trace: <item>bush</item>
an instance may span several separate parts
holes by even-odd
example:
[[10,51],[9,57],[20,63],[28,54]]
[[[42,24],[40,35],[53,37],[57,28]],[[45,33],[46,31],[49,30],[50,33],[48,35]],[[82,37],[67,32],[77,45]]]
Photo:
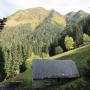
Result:
[[83,42],[86,43],[90,41],[90,39],[89,35],[88,35],[84,33],[83,36]]
[[74,47],[74,41],[72,37],[66,36],[65,39],[65,45],[67,50],[73,49]]
[[55,49],[55,54],[59,54],[63,52],[63,48],[62,50],[61,46],[57,46]]
[[25,65],[27,69],[31,69],[32,65],[32,61],[35,59],[40,59],[40,56],[36,55],[33,53],[32,53],[30,57],[26,60]]

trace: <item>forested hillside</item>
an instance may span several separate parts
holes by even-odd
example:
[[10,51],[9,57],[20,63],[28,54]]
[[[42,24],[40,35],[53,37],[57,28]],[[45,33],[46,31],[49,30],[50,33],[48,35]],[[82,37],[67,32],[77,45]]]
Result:
[[[76,13],[71,13],[69,17],[69,13],[67,17],[60,14],[54,10],[51,10],[49,11],[39,7],[40,8],[35,8],[24,10],[22,10],[8,17],[7,16],[7,21],[5,26],[0,33],[0,67],[1,65],[0,71],[1,69],[0,76],[0,81],[7,80],[8,80],[18,75],[22,72],[24,72],[27,68],[28,70],[27,63],[29,63],[31,68],[32,59],[34,59],[34,57],[45,58],[68,51],[90,43],[90,15],[85,13],[85,17],[80,16],[84,13],[80,11]],[[79,19],[79,21],[75,22],[73,22],[70,18],[70,17],[76,20],[75,18]],[[74,18],[73,17],[74,15],[76,17]],[[81,18],[82,17],[82,20]]]

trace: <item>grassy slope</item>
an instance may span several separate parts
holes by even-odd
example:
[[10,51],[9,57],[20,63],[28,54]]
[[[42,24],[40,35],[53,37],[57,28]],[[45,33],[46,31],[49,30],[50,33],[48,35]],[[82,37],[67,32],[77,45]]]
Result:
[[86,64],[87,60],[90,59],[90,54],[89,56],[90,52],[89,54],[90,50],[90,49],[89,45],[88,45],[81,47],[67,52],[60,54],[59,54],[55,56],[49,58],[52,59],[67,59],[74,60],[78,67],[81,72],[81,68],[82,70]]
[[88,45],[86,46],[84,46],[77,49],[66,52],[65,53],[56,55],[57,56],[50,57],[50,59],[67,59],[74,60],[80,72],[81,77],[76,80],[71,81],[61,86],[55,86],[47,88],[47,90],[68,90],[66,89],[71,90],[76,90],[76,88],[80,88],[80,85],[82,88],[85,84],[86,83],[83,77],[83,73],[82,72],[84,68],[87,64],[87,60],[90,60],[90,46]]

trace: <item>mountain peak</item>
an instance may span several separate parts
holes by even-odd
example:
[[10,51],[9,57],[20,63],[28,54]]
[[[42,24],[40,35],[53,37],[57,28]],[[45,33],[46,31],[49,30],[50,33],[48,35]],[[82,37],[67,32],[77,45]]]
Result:
[[65,16],[62,15],[53,9],[49,11],[49,17],[48,21],[51,21],[51,23],[61,24],[62,25],[66,24],[66,23],[65,19],[66,20]]
[[64,16],[53,9],[51,9],[50,12],[52,15],[55,15]]
[[80,10],[76,13],[79,14],[86,14],[88,13],[82,10]]
[[73,16],[78,18],[81,17],[82,18],[88,16],[89,13],[86,12],[82,10],[80,10]]
[[77,13],[73,11],[72,11],[68,13],[67,12],[66,17],[71,17]]
[[72,11],[66,14],[67,15],[75,14],[77,12]]
[[47,10],[45,8],[41,7],[35,7],[33,8],[25,9],[30,11],[31,10]]
[[77,22],[81,20],[83,18],[88,16],[90,14],[82,10],[77,11],[79,12],[73,12],[73,11],[67,14],[66,13],[66,17],[73,21],[77,21]]

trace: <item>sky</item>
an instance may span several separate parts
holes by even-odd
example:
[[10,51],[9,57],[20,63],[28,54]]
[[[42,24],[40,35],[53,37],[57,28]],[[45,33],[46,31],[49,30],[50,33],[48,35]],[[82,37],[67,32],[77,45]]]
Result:
[[29,8],[38,7],[43,7],[49,10],[52,9],[54,9],[59,12],[59,13],[64,15],[71,11],[75,11],[76,12],[80,10],[83,10],[90,13],[90,0],[0,0],[0,18],[6,17],[10,15],[11,15],[17,11],[22,10]]

